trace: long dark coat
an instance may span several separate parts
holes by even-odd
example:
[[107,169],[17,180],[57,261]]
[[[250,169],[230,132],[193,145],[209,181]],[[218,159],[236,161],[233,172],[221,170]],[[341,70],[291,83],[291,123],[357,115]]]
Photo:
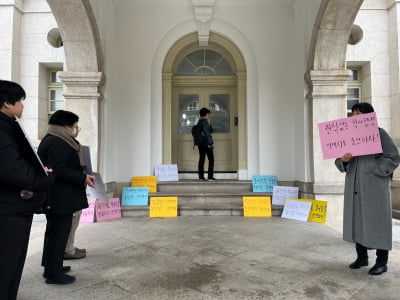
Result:
[[346,172],[344,198],[344,208],[343,239],[352,242],[356,242],[368,248],[377,249],[391,250],[392,246],[392,207],[390,193],[390,187],[391,175],[400,163],[400,158],[398,150],[393,141],[386,131],[380,128],[379,129],[383,151],[383,153],[379,154],[359,156],[353,157],[347,165],[339,158],[335,160],[336,167],[342,172]]
[[72,213],[88,207],[85,180],[86,176],[80,163],[79,156],[77,152],[69,145],[65,141],[58,137],[50,135],[46,135],[40,144],[38,149],[38,153],[43,162],[47,165],[52,168],[56,176],[54,184],[51,186],[50,191],[49,199],[45,206],[45,213],[50,214],[56,214],[60,215]]
[[[17,216],[31,215],[35,212],[39,213],[47,196],[47,189],[51,183],[51,178],[47,177],[21,129],[15,120],[0,112],[0,215]],[[21,199],[21,190],[29,190],[34,192],[32,199]]]

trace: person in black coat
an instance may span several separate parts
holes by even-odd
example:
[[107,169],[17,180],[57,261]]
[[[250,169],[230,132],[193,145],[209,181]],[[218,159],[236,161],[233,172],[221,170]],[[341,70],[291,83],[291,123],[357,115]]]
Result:
[[[211,133],[211,128],[208,122],[211,112],[208,108],[203,108],[199,111],[200,117],[198,124],[206,137],[205,143],[198,145],[199,156],[198,169],[198,175],[200,180],[206,180],[213,181],[215,180],[214,175],[214,160],[213,147],[214,149],[213,141]],[[205,179],[204,174],[204,168],[205,158],[206,154],[208,158],[208,177],[209,178]]]
[[72,268],[63,265],[64,252],[71,228],[73,213],[80,210],[88,207],[86,192],[86,185],[94,187],[94,176],[85,174],[85,165],[83,151],[78,141],[74,138],[79,130],[78,123],[79,119],[77,115],[71,112],[62,110],[58,110],[53,114],[49,120],[49,126],[47,134],[41,142],[38,149],[38,153],[44,164],[52,168],[57,175],[54,183],[50,189],[48,201],[44,206],[47,222],[42,260],[42,266],[44,266],[44,271],[43,275],[46,279],[46,283],[51,284],[68,284],[75,281],[75,277],[65,274]]
[[42,167],[16,119],[21,117],[24,106],[22,102],[25,98],[25,92],[21,86],[13,82],[0,80],[0,240],[2,244],[0,248],[0,299],[16,299],[25,261],[28,245],[33,215],[35,212],[40,213],[47,194],[47,188],[51,185],[52,177],[45,174],[51,170]]

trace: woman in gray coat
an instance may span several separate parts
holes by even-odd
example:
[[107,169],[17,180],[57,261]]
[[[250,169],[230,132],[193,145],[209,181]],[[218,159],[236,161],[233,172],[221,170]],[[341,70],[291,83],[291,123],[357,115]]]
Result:
[[[379,154],[366,155],[353,157],[351,153],[347,153],[341,158],[336,159],[335,164],[340,171],[346,173],[345,183],[344,208],[343,239],[352,242],[356,244],[357,259],[348,266],[352,269],[357,269],[368,265],[368,249],[376,249],[376,263],[369,271],[369,275],[379,275],[387,271],[388,254],[392,247],[392,208],[390,194],[390,182],[394,171],[400,163],[400,158],[398,150],[392,139],[385,130],[379,128],[380,135],[383,152]],[[352,114],[355,115],[373,112],[373,107],[368,103],[357,103],[352,108]]]

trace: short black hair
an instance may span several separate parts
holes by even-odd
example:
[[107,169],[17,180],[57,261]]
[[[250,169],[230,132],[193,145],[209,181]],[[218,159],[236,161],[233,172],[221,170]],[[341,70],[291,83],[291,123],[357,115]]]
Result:
[[200,109],[199,113],[201,117],[203,117],[207,115],[208,113],[212,113],[211,112],[208,108],[204,108]]
[[352,112],[354,112],[358,111],[364,114],[374,112],[374,109],[372,105],[366,102],[362,102],[354,104],[352,108]]
[[57,110],[50,118],[48,123],[51,125],[56,125],[72,127],[73,125],[79,121],[79,117],[74,113],[69,111],[59,110]]
[[8,103],[13,105],[17,102],[26,98],[26,94],[23,88],[17,83],[11,81],[1,80],[0,81],[0,107],[3,107],[4,103]]

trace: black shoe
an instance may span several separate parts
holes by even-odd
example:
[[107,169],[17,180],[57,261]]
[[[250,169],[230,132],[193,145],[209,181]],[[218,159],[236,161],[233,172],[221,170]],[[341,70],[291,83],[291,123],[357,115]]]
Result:
[[375,264],[369,271],[368,274],[373,275],[379,275],[385,272],[387,272],[387,265],[379,265]]
[[59,273],[61,274],[56,274],[58,275],[48,277],[45,282],[48,284],[57,284],[62,285],[69,284],[75,282],[76,278],[73,276],[67,275],[63,273]]
[[368,260],[364,260],[356,259],[354,262],[349,265],[349,268],[354,269],[358,269],[364,266],[368,266]]
[[[71,267],[69,266],[63,266],[62,268],[62,272],[65,273],[67,273],[71,271]],[[48,276],[44,273],[41,275],[45,278],[50,277]]]

